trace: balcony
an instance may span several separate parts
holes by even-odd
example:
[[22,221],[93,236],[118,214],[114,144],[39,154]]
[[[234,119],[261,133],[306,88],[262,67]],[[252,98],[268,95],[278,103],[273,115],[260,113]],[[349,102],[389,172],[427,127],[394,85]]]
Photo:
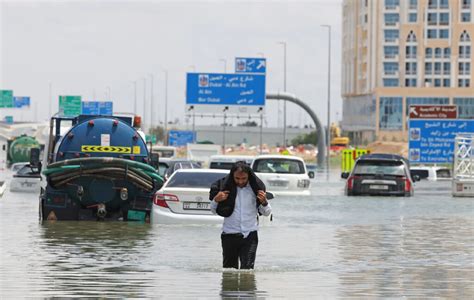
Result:
[[396,61],[400,60],[399,59],[399,58],[398,54],[385,54],[384,57],[385,60]]
[[399,74],[399,72],[394,70],[387,70],[382,72],[382,75],[387,78],[398,78]]
[[415,70],[408,70],[404,73],[407,75],[417,75],[417,71]]
[[416,59],[417,57],[417,55],[415,54],[407,54],[406,57],[406,59]]
[[470,73],[471,75],[470,70],[460,70],[459,73],[459,75],[470,75]]
[[389,21],[383,24],[384,29],[385,28],[395,28],[399,27],[399,22],[395,22]]
[[397,45],[398,47],[399,43],[399,39],[397,38],[385,38],[384,41],[385,44],[393,45]]
[[462,10],[470,10],[471,8],[471,4],[469,3],[463,3],[461,7]]
[[450,75],[450,70],[443,70],[443,75]]
[[468,53],[461,53],[459,56],[460,59],[470,59],[471,57],[472,56]]

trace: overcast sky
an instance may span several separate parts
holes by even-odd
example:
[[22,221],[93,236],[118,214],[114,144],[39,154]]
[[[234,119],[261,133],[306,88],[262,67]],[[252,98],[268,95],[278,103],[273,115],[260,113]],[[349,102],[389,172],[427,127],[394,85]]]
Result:
[[[277,43],[284,40],[287,44],[287,92],[294,94],[310,105],[325,125],[327,121],[328,30],[320,25],[327,24],[332,26],[331,93],[331,120],[342,115],[342,103],[340,93],[341,28],[342,0],[284,1],[146,1],[0,1],[0,89],[12,89],[17,96],[31,96],[33,107],[29,110],[22,110],[22,116],[13,110],[0,110],[0,117],[11,115],[24,120],[35,118],[46,119],[49,113],[49,86],[51,82],[53,99],[52,112],[58,111],[57,95],[82,95],[83,99],[104,101],[109,88],[116,112],[133,112],[134,92],[133,81],[138,81],[138,113],[143,114],[143,81],[147,77],[147,114],[150,100],[150,74],[154,74],[154,100],[158,109],[155,122],[164,120],[164,70],[168,70],[168,120],[178,119],[185,125],[185,73],[194,69],[198,72],[223,72],[225,58],[228,72],[234,72],[234,57],[258,57],[263,55],[267,60],[267,92],[283,91],[283,46]],[[298,106],[288,103],[288,125],[311,124],[310,119]],[[269,126],[276,126],[279,120],[277,102],[268,101],[266,118]],[[218,120],[196,118],[196,124],[219,124]]]

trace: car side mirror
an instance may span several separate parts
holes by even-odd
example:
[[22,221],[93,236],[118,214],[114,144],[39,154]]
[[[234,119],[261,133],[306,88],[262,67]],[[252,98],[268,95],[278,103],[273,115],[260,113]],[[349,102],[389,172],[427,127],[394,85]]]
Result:
[[266,192],[266,196],[267,200],[275,199],[274,198],[274,194],[271,192]]
[[421,179],[419,175],[413,175],[412,177],[414,182],[420,181]]
[[341,173],[341,178],[346,179],[349,177],[349,172],[345,172]]
[[315,173],[313,171],[309,171],[308,174],[309,178],[313,179],[315,177]]

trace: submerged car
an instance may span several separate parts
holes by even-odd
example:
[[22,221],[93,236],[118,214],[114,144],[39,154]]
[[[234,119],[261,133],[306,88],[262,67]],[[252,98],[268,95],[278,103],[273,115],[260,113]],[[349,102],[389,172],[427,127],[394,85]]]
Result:
[[251,167],[257,175],[265,184],[268,190],[271,190],[276,195],[310,195],[310,178],[303,159],[297,156],[283,155],[259,155],[253,161]]
[[423,166],[419,165],[421,166],[411,166],[410,171],[412,177],[417,176],[421,179],[432,181],[444,180],[444,181],[448,180],[452,180],[452,172],[450,168],[438,166]]
[[177,169],[170,177],[159,191],[155,195],[153,203],[151,218],[152,223],[166,224],[187,223],[196,224],[194,223],[221,224],[223,218],[212,213],[210,209],[209,191],[212,183],[226,176],[229,172],[228,170],[208,169]]
[[166,163],[167,167],[168,166],[164,172],[164,179],[167,181],[170,177],[176,170],[181,169],[198,169],[202,168],[201,164],[198,162],[190,160],[184,159],[172,159],[168,160],[162,160],[162,162]]
[[[223,217],[213,214],[210,209],[209,191],[210,191],[211,184],[229,174],[229,170],[213,169],[180,169],[173,173],[163,186],[155,195],[152,208],[151,223],[158,224],[222,224]],[[264,224],[270,222],[273,217],[271,215],[267,217],[261,217],[259,221]],[[273,193],[267,191],[267,199],[273,199]]]
[[12,178],[9,185],[11,192],[18,192],[37,193],[40,191],[42,178],[39,169],[33,167],[29,164],[26,164],[15,173]]
[[419,180],[418,176],[414,176],[414,181],[410,174],[409,162],[401,156],[392,154],[369,154],[359,157],[356,161],[353,170],[349,173],[342,173],[341,177],[347,179],[345,189],[345,194],[349,196],[358,195],[408,196],[414,195],[414,182]]

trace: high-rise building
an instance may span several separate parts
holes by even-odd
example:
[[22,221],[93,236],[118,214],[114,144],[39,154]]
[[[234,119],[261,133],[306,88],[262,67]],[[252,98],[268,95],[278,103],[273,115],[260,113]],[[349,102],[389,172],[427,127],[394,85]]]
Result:
[[407,141],[408,110],[410,105],[419,104],[450,104],[458,105],[458,117],[474,119],[474,87],[472,66],[474,57],[472,53],[474,37],[474,12],[471,0],[343,0],[342,78],[343,114],[342,129],[347,132],[355,143],[364,143],[376,139],[390,141]]

